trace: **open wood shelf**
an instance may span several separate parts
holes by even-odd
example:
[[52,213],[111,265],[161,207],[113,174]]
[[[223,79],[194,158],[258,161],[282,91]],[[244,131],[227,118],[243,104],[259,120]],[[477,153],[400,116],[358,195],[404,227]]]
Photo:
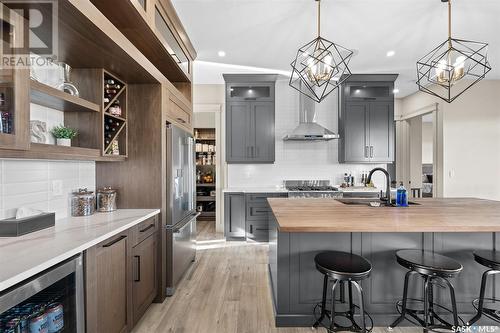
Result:
[[106,157],[101,156],[100,149],[95,149],[76,147],[56,146],[58,145],[47,144],[31,143],[30,149],[26,151],[14,150],[0,150],[0,158],[14,158],[37,159],[69,160],[103,161],[122,161],[126,159],[120,156]]
[[65,92],[52,87],[37,81],[31,79],[30,84],[30,92],[31,102],[47,107],[62,111],[75,112],[100,112],[100,106],[77,96],[73,96]]
[[125,122],[126,120],[125,118],[118,116],[112,114],[108,112],[105,112],[105,116],[113,118],[117,120],[119,120]]
[[216,201],[216,197],[214,196],[197,196],[197,202],[202,202],[200,201],[209,202],[214,202]]
[[201,187],[214,187],[217,185],[214,183],[197,183],[196,186]]

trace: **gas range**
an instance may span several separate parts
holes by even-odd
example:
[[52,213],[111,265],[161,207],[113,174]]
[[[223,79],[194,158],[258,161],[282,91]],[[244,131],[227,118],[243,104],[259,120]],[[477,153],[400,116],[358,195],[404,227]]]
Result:
[[330,180],[285,180],[284,183],[285,188],[288,190],[288,194],[289,198],[340,198],[344,195],[339,189],[330,185]]

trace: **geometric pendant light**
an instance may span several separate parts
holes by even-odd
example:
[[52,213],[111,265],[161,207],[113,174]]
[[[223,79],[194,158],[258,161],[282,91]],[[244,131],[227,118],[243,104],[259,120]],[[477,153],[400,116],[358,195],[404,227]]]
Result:
[[354,52],[325,39],[320,36],[320,30],[321,0],[315,0],[318,4],[318,31],[317,38],[299,48],[295,60],[291,63],[292,69],[292,73],[289,84],[293,88],[319,103],[351,75],[348,65]]
[[419,60],[417,63],[417,83],[419,90],[430,94],[440,98],[450,103],[476,83],[484,78],[491,68],[487,58],[487,50],[488,44],[484,43],[452,38],[451,29],[451,0],[441,0],[441,2],[448,2],[448,39]]

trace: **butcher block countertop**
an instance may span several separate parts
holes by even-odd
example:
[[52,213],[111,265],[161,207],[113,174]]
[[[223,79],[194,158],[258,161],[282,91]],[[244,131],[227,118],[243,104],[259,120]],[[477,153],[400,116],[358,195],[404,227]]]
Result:
[[269,202],[281,232],[500,232],[500,201],[496,201],[468,198],[454,198],[438,199],[434,198],[412,199],[412,201],[421,204],[403,208],[393,207],[371,207],[367,205],[350,205],[339,202],[334,199],[294,199],[270,198]]

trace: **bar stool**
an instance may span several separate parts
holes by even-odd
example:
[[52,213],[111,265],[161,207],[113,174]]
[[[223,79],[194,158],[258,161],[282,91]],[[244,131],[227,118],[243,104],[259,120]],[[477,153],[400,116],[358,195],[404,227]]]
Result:
[[[364,301],[363,290],[359,282],[368,278],[372,268],[371,263],[363,257],[350,253],[335,251],[327,251],[319,253],[315,257],[316,268],[324,275],[322,301],[315,306],[314,311],[315,322],[312,328],[316,328],[320,325],[328,330],[328,332],[345,331],[353,331],[370,332],[373,327],[373,321],[369,315],[364,309]],[[345,290],[343,285],[347,283],[348,287],[348,295],[349,299],[348,310],[343,312],[339,312],[335,310],[335,289],[340,286],[340,302],[345,304],[344,294]],[[332,280],[331,295],[331,306],[329,311],[327,308],[327,298],[328,284],[330,279]],[[336,317],[344,317],[352,324],[349,326],[342,326],[334,322]],[[353,304],[352,289],[353,285],[358,293],[359,305]],[[354,316],[358,307],[361,325],[357,325]],[[371,325],[367,331],[365,315],[370,319]],[[322,324],[326,316],[329,318],[329,325]],[[321,311],[318,318],[317,313],[319,307]]]
[[[417,250],[401,250],[396,252],[396,258],[398,263],[409,270],[405,275],[403,295],[403,299],[396,304],[400,316],[395,321],[388,329],[394,328],[405,319],[414,324],[423,327],[425,332],[426,329],[450,329],[454,326],[459,326],[459,319],[462,324],[466,324],[458,315],[454,288],[448,279],[455,277],[462,271],[463,267],[460,263],[448,257],[427,251]],[[411,275],[418,275],[423,278],[424,284],[424,300],[408,298],[408,289],[409,279]],[[434,295],[433,288],[434,284],[443,287],[447,286],[450,294],[451,310],[434,302]],[[436,309],[442,310],[451,314],[453,318],[453,324],[449,323],[436,313]],[[423,310],[413,309],[408,307],[408,300],[415,302],[423,302]],[[440,325],[435,323],[440,321]]]
[[498,313],[498,309],[487,308],[483,305],[485,300],[498,302],[498,299],[490,298],[485,298],[485,293],[487,280],[489,276],[495,275],[500,273],[500,253],[492,250],[485,250],[483,251],[476,251],[473,253],[475,261],[484,266],[490,268],[490,269],[484,272],[482,276],[479,298],[474,300],[472,304],[477,311],[477,314],[466,324],[471,325],[477,322],[483,315],[487,317],[496,322],[500,323],[500,317]]

